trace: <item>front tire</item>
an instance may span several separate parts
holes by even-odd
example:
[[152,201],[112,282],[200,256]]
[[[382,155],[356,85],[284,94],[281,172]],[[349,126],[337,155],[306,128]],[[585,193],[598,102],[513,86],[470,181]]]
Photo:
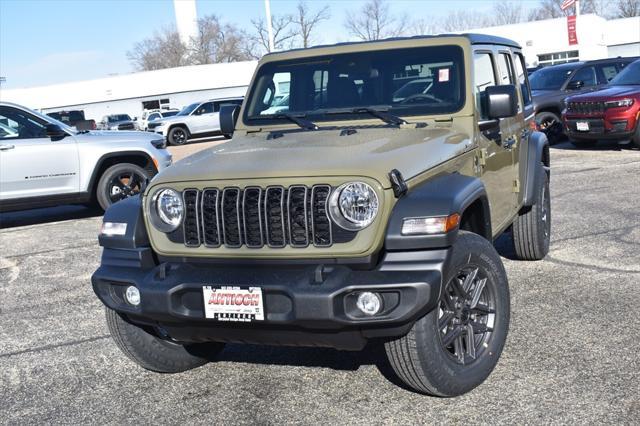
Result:
[[162,373],[178,373],[202,366],[208,362],[224,348],[224,343],[206,343],[187,345],[182,345],[160,337],[151,330],[147,330],[131,323],[115,311],[106,307],[106,321],[112,337],[119,349],[129,358],[145,369]]
[[392,368],[403,383],[417,392],[444,397],[458,396],[470,391],[482,383],[496,366],[506,341],[510,315],[510,300],[507,276],[499,256],[492,245],[481,236],[461,230],[452,251],[451,260],[443,274],[443,287],[437,308],[418,320],[407,335],[385,343],[385,350]]
[[542,182],[537,189],[536,202],[525,211],[521,212],[514,222],[512,228],[514,245],[516,256],[519,260],[541,260],[547,255],[549,251],[551,227],[551,213],[549,180],[549,176],[544,166],[540,164],[540,172],[543,177]]
[[173,127],[169,132],[167,136],[167,140],[170,145],[177,146],[183,145],[187,143],[189,135],[188,130],[183,127]]
[[105,210],[116,202],[129,197],[143,193],[150,177],[148,172],[142,168],[134,164],[128,163],[120,163],[112,166],[105,170],[101,176],[96,189],[96,198],[101,208]]

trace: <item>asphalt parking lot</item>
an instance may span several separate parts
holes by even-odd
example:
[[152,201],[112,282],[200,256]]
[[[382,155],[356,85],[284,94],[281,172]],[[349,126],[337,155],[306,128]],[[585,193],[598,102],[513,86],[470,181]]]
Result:
[[102,220],[96,211],[80,207],[66,207],[0,215],[0,386],[0,423],[259,423],[349,424],[392,423],[637,423],[640,414],[640,151],[604,144],[589,150],[575,150],[567,143],[552,147],[552,242],[550,255],[541,262],[520,262],[509,260],[511,250],[508,235],[497,242],[508,272],[512,298],[512,320],[508,342],[500,362],[488,381],[471,393],[451,400],[419,396],[395,385],[379,347],[374,345],[366,352],[354,353],[314,349],[228,345],[219,361],[180,375],[161,375],[148,372],[129,362],[111,341],[106,328],[103,309],[90,287],[90,277],[101,259],[96,237]]

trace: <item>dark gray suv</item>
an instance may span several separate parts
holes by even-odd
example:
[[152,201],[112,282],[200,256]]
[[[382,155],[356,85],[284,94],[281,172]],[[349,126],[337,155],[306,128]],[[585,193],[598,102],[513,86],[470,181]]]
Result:
[[561,113],[564,107],[563,103],[566,97],[577,94],[599,89],[613,79],[623,67],[639,58],[636,57],[614,58],[590,61],[575,62],[545,67],[534,72],[530,76],[530,81],[536,115],[536,123],[539,129],[546,133],[548,138],[551,143],[558,141],[562,135]]

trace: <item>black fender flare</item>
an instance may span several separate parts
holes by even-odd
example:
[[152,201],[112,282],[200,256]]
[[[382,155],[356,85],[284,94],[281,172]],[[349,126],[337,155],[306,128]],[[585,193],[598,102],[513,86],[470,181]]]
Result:
[[448,216],[456,213],[462,216],[466,209],[476,201],[480,201],[482,207],[484,220],[483,226],[484,230],[483,236],[491,241],[491,226],[489,205],[485,186],[479,178],[455,173],[439,175],[409,190],[407,194],[399,199],[393,209],[388,224],[385,239],[385,249],[389,251],[440,248],[449,247],[455,242],[458,232],[458,228],[446,234],[432,235],[402,235],[402,226],[405,218],[416,217],[439,217]]
[[142,204],[141,196],[137,195],[117,202],[110,206],[105,212],[103,218],[103,222],[124,223],[127,225],[125,235],[107,235],[100,233],[99,238],[99,245],[105,248],[118,249],[135,249],[143,247],[147,247],[150,245],[148,236],[143,217]]
[[[536,190],[542,182],[544,172],[550,173],[549,143],[545,134],[541,132],[532,132],[529,138],[526,152],[525,165],[521,163],[521,167],[525,167],[523,179],[523,193],[522,200],[524,206],[529,207],[534,204],[537,192]],[[541,163],[545,167],[538,167]]]

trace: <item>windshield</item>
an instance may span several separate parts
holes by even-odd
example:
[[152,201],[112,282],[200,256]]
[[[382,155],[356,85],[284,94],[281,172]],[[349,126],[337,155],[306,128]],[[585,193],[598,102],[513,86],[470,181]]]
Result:
[[539,69],[529,76],[530,85],[532,90],[559,90],[569,76],[574,70],[576,68],[568,68],[563,66],[559,68],[552,67]]
[[185,116],[190,114],[201,104],[199,103],[194,103],[192,104],[187,106],[182,109],[177,115],[181,116]]
[[131,119],[129,115],[125,114],[120,114],[116,115],[113,115],[108,117],[108,121],[111,122],[126,121],[130,121]]
[[367,107],[376,107],[397,115],[451,114],[461,109],[465,102],[464,89],[464,63],[462,49],[458,46],[437,46],[341,54],[267,63],[258,70],[252,90],[248,97],[244,119],[249,125],[266,124],[284,120],[281,115],[285,113],[303,115],[312,120],[332,120],[345,119],[344,115],[333,114],[338,111],[351,114],[353,118],[371,117],[355,110]]
[[640,85],[640,59],[628,65],[614,78],[608,83],[611,85]]

